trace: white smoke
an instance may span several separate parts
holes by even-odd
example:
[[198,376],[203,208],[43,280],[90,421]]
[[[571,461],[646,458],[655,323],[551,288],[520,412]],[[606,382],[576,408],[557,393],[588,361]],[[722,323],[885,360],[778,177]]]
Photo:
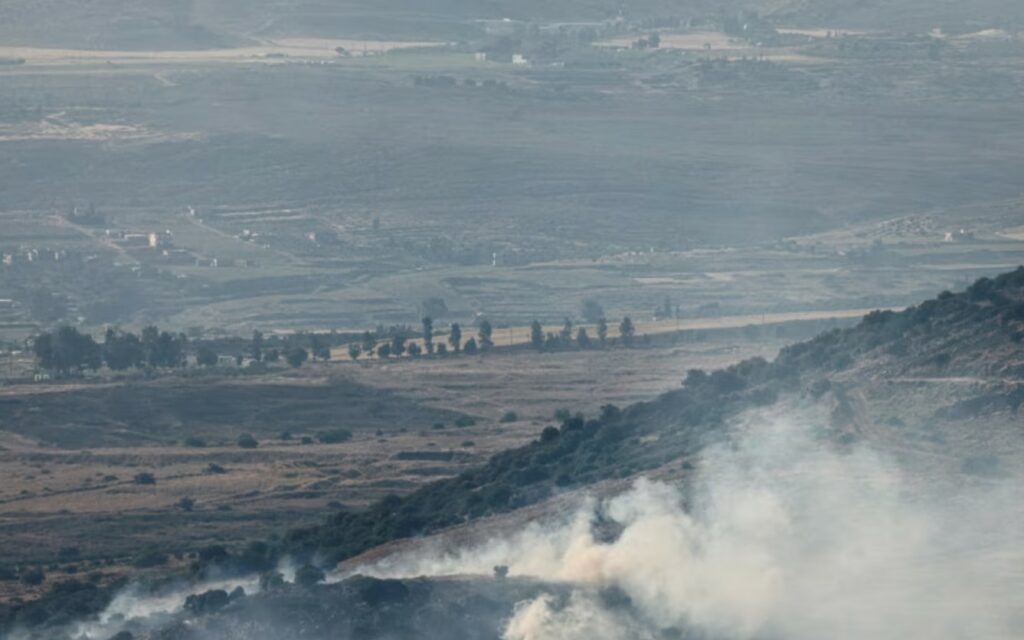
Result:
[[[569,583],[576,589],[568,600],[546,595],[520,605],[506,627],[505,640],[611,640],[656,637],[664,629],[696,629],[717,637],[856,640],[944,640],[1024,637],[1024,524],[1021,518],[1020,483],[1015,480],[969,488],[961,481],[932,492],[917,478],[911,479],[892,461],[866,448],[838,453],[813,436],[814,424],[755,420],[740,430],[742,437],[706,452],[686,511],[678,487],[640,479],[631,491],[603,503],[590,500],[574,516],[554,525],[532,524],[519,533],[464,551],[396,557],[360,571],[389,577],[490,572],[495,565],[508,565],[511,574]],[[622,525],[620,537],[608,544],[594,538],[591,524],[599,511]],[[626,612],[604,606],[597,591],[609,587],[620,589],[633,602]]]

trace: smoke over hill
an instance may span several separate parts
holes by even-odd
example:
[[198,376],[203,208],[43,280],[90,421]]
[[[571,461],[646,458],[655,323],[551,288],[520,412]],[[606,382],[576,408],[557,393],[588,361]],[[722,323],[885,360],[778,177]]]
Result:
[[[511,574],[575,586],[570,596],[546,594],[518,604],[503,636],[509,640],[555,640],[684,637],[809,639],[814,638],[1010,638],[1024,611],[1013,596],[1024,584],[1004,567],[1009,558],[1021,559],[1017,529],[1022,513],[1014,498],[1022,488],[1019,477],[986,482],[949,492],[941,479],[934,479],[942,489],[922,489],[891,456],[861,445],[841,452],[823,446],[818,434],[827,416],[802,416],[794,406],[783,412],[749,415],[736,438],[703,454],[700,474],[685,495],[675,486],[641,479],[630,491],[606,501],[590,501],[566,522],[556,526],[533,525],[524,532],[457,553],[393,558],[375,568],[384,576],[486,573],[490,566],[508,564]],[[614,522],[620,530],[610,542],[599,534],[601,522]]]

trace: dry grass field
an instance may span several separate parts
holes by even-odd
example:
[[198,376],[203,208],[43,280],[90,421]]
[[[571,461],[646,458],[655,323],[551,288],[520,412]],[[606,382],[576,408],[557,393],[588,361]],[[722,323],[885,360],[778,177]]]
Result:
[[[35,385],[3,388],[0,403],[7,416],[0,438],[0,460],[7,480],[0,488],[0,556],[9,564],[33,563],[47,567],[50,582],[74,572],[101,572],[109,579],[125,571],[152,548],[173,556],[216,542],[261,538],[304,522],[315,522],[340,505],[358,507],[391,493],[404,494],[425,482],[461,471],[495,453],[533,439],[560,408],[595,415],[603,403],[629,404],[677,387],[688,368],[713,368],[755,355],[772,357],[785,338],[744,338],[743,332],[719,332],[695,339],[659,340],[648,348],[549,353],[498,350],[486,356],[364,362],[334,361],[253,379],[215,381],[194,385],[171,380],[130,383]],[[260,416],[283,417],[293,413],[303,418],[287,441],[280,438],[285,426],[261,425]],[[341,427],[353,432],[352,440],[336,444],[318,442],[320,432]],[[204,385],[222,398],[214,416],[202,420]],[[194,417],[169,416],[160,408],[169,403],[193,405]],[[253,432],[259,448],[243,449],[234,442],[240,432]],[[30,593],[16,583],[5,583],[1,599]],[[138,397],[139,415],[123,407],[128,392]],[[183,446],[184,437],[203,437],[207,447]],[[152,473],[155,484],[138,484],[135,477]],[[69,547],[76,549],[75,557],[58,559]]]

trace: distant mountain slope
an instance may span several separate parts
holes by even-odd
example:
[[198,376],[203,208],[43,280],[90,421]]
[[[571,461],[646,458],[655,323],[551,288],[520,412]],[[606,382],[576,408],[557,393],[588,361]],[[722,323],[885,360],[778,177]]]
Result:
[[[712,373],[692,371],[681,389],[623,410],[608,405],[598,419],[572,418],[560,426],[546,428],[538,440],[524,447],[498,454],[485,466],[423,488],[405,498],[389,497],[366,511],[343,511],[319,527],[292,531],[284,540],[282,552],[337,562],[393,540],[432,532],[484,516],[507,512],[542,501],[560,491],[682,463],[681,472],[685,476],[688,460],[725,434],[724,421],[748,409],[769,406],[786,397],[800,396],[831,408],[834,437],[840,443],[866,435],[871,415],[883,406],[888,424],[918,426],[934,435],[938,419],[995,415],[1017,420],[1024,397],[1024,269],[978,281],[961,294],[943,293],[937,298],[899,312],[873,312],[854,328],[825,333],[814,339],[785,348],[773,362],[755,358]],[[892,393],[891,383],[978,380],[961,392],[931,393],[924,407],[922,391]],[[870,389],[872,380],[883,378],[882,391]]]

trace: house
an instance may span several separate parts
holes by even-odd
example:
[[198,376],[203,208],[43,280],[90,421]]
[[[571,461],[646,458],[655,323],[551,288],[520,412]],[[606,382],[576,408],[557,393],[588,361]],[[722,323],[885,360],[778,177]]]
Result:
[[173,233],[169,230],[166,230],[162,232],[150,232],[148,235],[148,247],[156,249],[172,244]]
[[529,66],[530,62],[524,55],[520,54],[513,54],[512,59],[512,64],[518,66]]

